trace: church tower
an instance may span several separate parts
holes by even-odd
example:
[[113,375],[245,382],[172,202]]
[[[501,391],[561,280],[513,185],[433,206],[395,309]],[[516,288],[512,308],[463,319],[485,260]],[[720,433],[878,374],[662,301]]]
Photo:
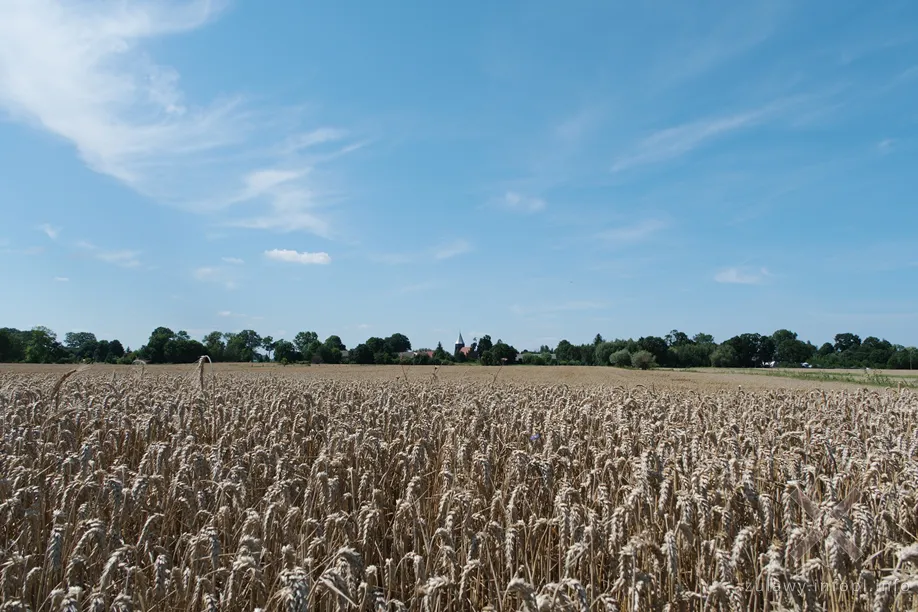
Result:
[[465,344],[460,331],[458,338],[455,343],[454,351],[454,355],[458,355],[461,349],[465,348]]

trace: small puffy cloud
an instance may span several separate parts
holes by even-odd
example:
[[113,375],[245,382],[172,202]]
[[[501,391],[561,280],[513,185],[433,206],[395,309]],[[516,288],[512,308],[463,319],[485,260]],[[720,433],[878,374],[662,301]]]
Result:
[[240,265],[244,264],[244,260],[240,258],[232,257],[224,257],[223,256],[222,261],[226,263],[236,265]]
[[763,267],[758,270],[751,270],[741,267],[730,267],[722,270],[715,275],[714,280],[719,283],[730,284],[761,284],[767,277],[771,275],[767,269]]
[[218,311],[217,315],[221,317],[228,317],[232,316],[232,312],[228,310],[224,310],[222,311]]
[[69,282],[70,279],[68,277],[56,276],[58,277],[54,277],[54,281],[57,282]]
[[278,261],[290,263],[309,264],[320,264],[322,265],[331,263],[331,258],[328,253],[322,252],[299,252],[294,250],[282,249],[273,249],[264,253],[267,258]]
[[526,196],[516,192],[508,191],[504,196],[501,201],[502,206],[507,209],[513,211],[527,213],[534,213],[545,209],[546,205],[545,201],[539,198]]
[[38,225],[38,229],[46,234],[50,239],[55,240],[57,239],[61,231],[61,227],[56,227],[46,223],[39,226]]
[[436,259],[441,260],[452,258],[469,252],[473,249],[471,245],[467,240],[457,240],[440,246],[435,252],[434,255]]

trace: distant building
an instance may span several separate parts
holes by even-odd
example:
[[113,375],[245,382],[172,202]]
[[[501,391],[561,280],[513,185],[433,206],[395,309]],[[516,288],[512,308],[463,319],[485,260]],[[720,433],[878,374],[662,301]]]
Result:
[[466,349],[465,344],[460,330],[460,332],[454,346],[454,355],[457,356],[461,353],[467,355],[467,352],[463,353],[463,349]]

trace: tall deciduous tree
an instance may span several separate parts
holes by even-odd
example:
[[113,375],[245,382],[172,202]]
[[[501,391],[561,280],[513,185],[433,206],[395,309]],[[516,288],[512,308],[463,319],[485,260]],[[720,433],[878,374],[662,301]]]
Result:
[[214,331],[207,334],[204,338],[204,345],[207,350],[208,355],[212,361],[223,361],[225,358],[225,351],[226,345],[224,341],[224,334],[218,331]]
[[400,333],[396,333],[385,339],[387,345],[390,353],[394,353],[395,354],[412,350],[411,349],[411,343],[408,337]]
[[97,348],[98,342],[96,335],[90,332],[69,332],[65,334],[64,346],[79,360],[92,358]]

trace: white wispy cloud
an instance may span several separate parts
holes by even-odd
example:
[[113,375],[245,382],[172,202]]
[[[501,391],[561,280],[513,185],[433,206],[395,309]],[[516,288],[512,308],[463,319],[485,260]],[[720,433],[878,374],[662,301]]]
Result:
[[238,289],[239,283],[237,278],[229,268],[221,266],[201,266],[192,270],[192,277],[201,282],[218,284],[229,290]]
[[43,232],[52,240],[56,240],[61,232],[61,228],[53,226],[49,224],[45,223],[38,226],[38,229]]
[[4,18],[0,24],[0,101],[13,116],[40,126],[72,142],[85,162],[95,170],[118,178],[138,188],[144,184],[142,165],[164,162],[168,154],[186,154],[215,147],[232,140],[231,103],[200,110],[188,109],[178,86],[179,75],[173,69],[155,64],[138,46],[145,40],[196,29],[211,20],[220,10],[222,3],[206,1],[179,3],[60,3],[49,0],[10,0],[3,3]]
[[293,153],[319,145],[331,142],[339,141],[349,136],[346,131],[340,129],[327,127],[317,129],[312,131],[295,135],[288,138],[282,146],[282,150],[287,153]]
[[895,139],[888,138],[887,139],[881,140],[876,146],[878,153],[885,154],[891,152],[895,143]]
[[241,202],[260,203],[261,210],[260,214],[231,219],[226,223],[231,226],[253,229],[272,230],[283,232],[305,231],[324,237],[330,237],[330,227],[327,220],[319,216],[315,210],[319,205],[319,199],[316,193],[307,186],[306,179],[311,172],[311,167],[301,167],[296,169],[268,168],[256,170],[243,177],[243,187],[240,193],[230,200],[230,204],[237,204]]
[[370,255],[370,260],[377,263],[392,265],[397,265],[410,263],[416,260],[418,256],[405,253],[379,253]]
[[743,113],[703,119],[660,130],[643,139],[629,152],[619,157],[612,165],[612,172],[619,172],[639,166],[664,162],[684,155],[712,140],[759,123],[773,110],[769,107]]
[[33,256],[42,254],[45,250],[44,247],[36,246],[24,248],[18,248],[4,247],[0,246],[0,253],[14,255],[18,255]]
[[217,316],[222,318],[241,319],[248,319],[252,321],[264,320],[264,317],[258,316],[251,316],[243,313],[239,313],[234,311],[228,310],[221,310],[216,313]]
[[598,233],[597,237],[601,240],[614,245],[627,245],[639,243],[649,239],[649,238],[670,226],[670,220],[663,218],[649,218],[632,224],[609,228]]
[[331,263],[331,258],[327,252],[298,252],[294,250],[280,249],[274,249],[264,252],[266,257],[273,260],[291,263],[306,264],[318,264],[322,265]]
[[579,109],[577,112],[566,117],[557,124],[554,129],[554,136],[561,142],[567,144],[572,144],[579,143],[583,138],[594,130],[600,118],[600,114],[596,108],[589,107]]
[[467,241],[463,239],[459,239],[445,244],[437,248],[434,253],[434,257],[439,260],[444,260],[468,253],[472,250],[472,245]]
[[75,245],[91,257],[97,260],[114,265],[127,268],[133,268],[142,265],[139,259],[140,251],[124,249],[120,250],[111,250],[101,248],[87,241],[80,241]]
[[70,279],[67,277],[58,276],[53,279],[56,282],[69,282]]
[[386,295],[391,296],[399,296],[411,294],[432,294],[443,289],[443,282],[439,280],[430,280],[403,284],[386,291]]
[[530,213],[538,212],[546,208],[546,204],[544,200],[539,198],[524,195],[514,191],[507,191],[500,202],[502,206],[506,209],[517,212]]
[[744,267],[729,267],[720,271],[715,275],[714,280],[719,283],[732,284],[760,284],[765,281],[767,277],[772,276],[765,266],[757,270]]
[[239,95],[200,104],[186,98],[178,71],[154,61],[150,44],[168,36],[192,32],[219,17],[228,0],[108,2],[61,2],[54,0],[3,0],[0,24],[0,109],[13,119],[66,139],[90,168],[120,180],[138,192],[160,202],[211,215],[236,227],[328,233],[328,222],[316,215],[316,180],[311,174],[317,165],[360,146],[351,144],[330,153],[308,155],[311,148],[345,139],[347,133],[336,128],[300,129],[299,109],[253,108]]
[[222,257],[221,260],[226,263],[234,265],[244,265],[244,260],[240,258],[234,257]]

